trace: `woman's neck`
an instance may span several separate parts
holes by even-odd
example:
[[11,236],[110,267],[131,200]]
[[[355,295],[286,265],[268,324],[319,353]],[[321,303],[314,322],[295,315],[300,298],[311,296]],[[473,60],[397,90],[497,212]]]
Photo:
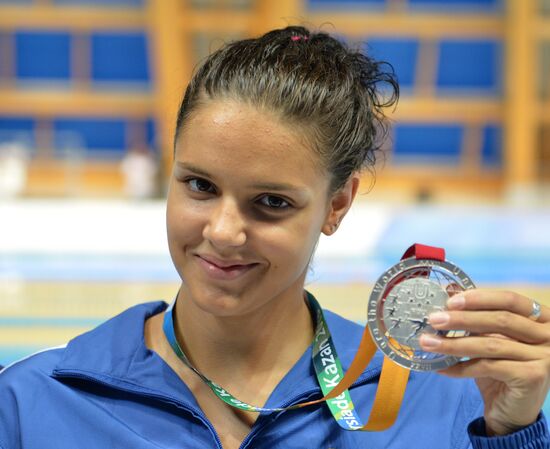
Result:
[[223,384],[241,382],[243,378],[250,380],[255,377],[272,374],[276,377],[290,369],[311,343],[313,335],[313,324],[310,312],[301,292],[272,300],[261,308],[240,316],[215,316],[201,309],[192,301],[185,297],[185,291],[182,287],[174,311],[175,332],[180,344],[195,367],[216,382]]

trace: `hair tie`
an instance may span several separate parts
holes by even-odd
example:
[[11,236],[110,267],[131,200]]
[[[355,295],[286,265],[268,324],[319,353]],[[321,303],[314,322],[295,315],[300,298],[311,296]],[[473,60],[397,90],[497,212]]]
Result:
[[298,41],[302,40],[302,39],[307,42],[308,38],[307,36],[303,36],[295,35],[296,36],[291,36],[291,40],[295,42]]

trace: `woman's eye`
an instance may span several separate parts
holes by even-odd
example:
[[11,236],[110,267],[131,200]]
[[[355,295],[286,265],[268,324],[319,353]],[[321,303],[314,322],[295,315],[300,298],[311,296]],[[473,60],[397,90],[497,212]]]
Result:
[[280,197],[271,195],[266,195],[260,199],[260,203],[263,205],[273,209],[285,209],[289,207],[290,207],[290,205],[287,201]]
[[205,192],[214,193],[214,186],[209,181],[199,178],[191,178],[193,179],[189,179],[185,182],[189,185],[190,190],[198,192]]

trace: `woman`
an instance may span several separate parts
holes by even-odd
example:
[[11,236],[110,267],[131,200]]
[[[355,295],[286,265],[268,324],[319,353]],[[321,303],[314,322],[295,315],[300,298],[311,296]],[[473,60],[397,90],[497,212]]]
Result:
[[[211,55],[198,70],[187,89],[178,117],[174,166],[167,203],[167,225],[170,253],[183,282],[171,309],[163,301],[136,306],[61,348],[36,355],[5,370],[0,377],[0,448],[9,449],[96,447],[123,448],[354,448],[363,447],[482,448],[550,448],[547,425],[540,411],[550,383],[550,311],[543,307],[537,322],[528,320],[534,302],[516,293],[474,290],[454,297],[449,312],[431,316],[431,324],[438,329],[466,329],[478,336],[450,340],[422,337],[423,349],[472,358],[441,373],[411,373],[402,409],[394,426],[382,432],[354,432],[341,430],[324,403],[294,410],[254,413],[228,406],[219,399],[229,392],[244,403],[273,408],[282,408],[322,397],[311,363],[311,344],[314,332],[313,299],[304,293],[305,275],[320,234],[333,235],[355,198],[362,168],[372,168],[384,123],[381,108],[396,101],[397,86],[381,65],[323,33],[311,33],[303,27],[290,27],[253,39],[234,42]],[[325,317],[344,370],[349,366],[362,334],[362,328],[327,311]],[[369,412],[383,359],[378,354],[350,390],[362,417]],[[379,83],[394,89],[386,105],[380,100]],[[207,378],[224,388],[217,396],[208,385]]]

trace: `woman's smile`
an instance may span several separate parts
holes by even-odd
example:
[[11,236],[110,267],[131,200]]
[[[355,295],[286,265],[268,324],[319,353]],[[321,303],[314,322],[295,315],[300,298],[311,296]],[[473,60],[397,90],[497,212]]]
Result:
[[196,254],[196,260],[198,264],[211,279],[222,281],[232,281],[240,278],[251,271],[255,267],[259,265],[258,263],[248,263],[232,260],[223,260],[210,255]]

